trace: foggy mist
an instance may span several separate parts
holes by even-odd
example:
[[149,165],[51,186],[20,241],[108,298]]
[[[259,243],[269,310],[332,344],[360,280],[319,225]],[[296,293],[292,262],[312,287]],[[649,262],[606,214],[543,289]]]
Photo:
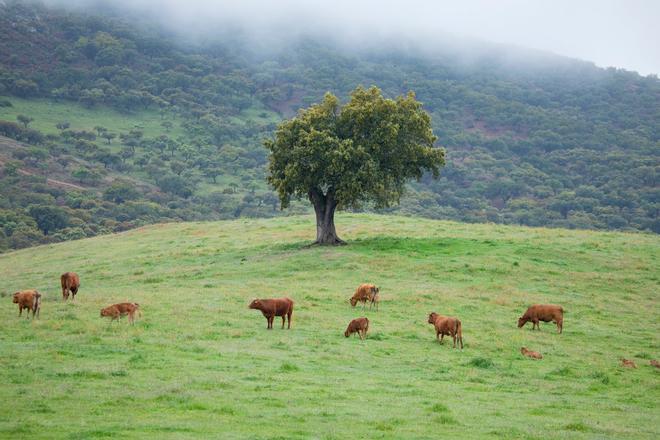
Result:
[[402,38],[428,50],[440,41],[446,41],[449,34],[464,41],[472,39],[536,49],[594,62],[601,67],[611,66],[633,70],[645,75],[660,72],[660,25],[660,2],[652,0],[556,0],[552,1],[502,0],[497,1],[481,0],[454,1],[436,0],[379,1],[375,0],[280,0],[276,2],[248,0],[76,0],[55,2],[60,4],[84,6],[105,5],[120,6],[134,13],[155,15],[167,26],[178,32],[199,38],[229,30],[241,30],[260,43],[282,43],[301,35],[330,36],[334,39],[358,46],[371,45],[393,38]]

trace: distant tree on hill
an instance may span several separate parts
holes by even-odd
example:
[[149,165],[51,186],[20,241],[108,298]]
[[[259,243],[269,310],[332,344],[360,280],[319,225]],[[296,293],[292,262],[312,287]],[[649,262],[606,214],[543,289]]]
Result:
[[89,183],[94,184],[98,182],[102,177],[95,171],[82,167],[80,167],[72,172],[71,175],[81,183]]
[[112,139],[116,138],[116,134],[105,131],[99,136],[105,139],[106,139],[107,144],[111,144]]
[[104,200],[111,201],[120,204],[130,200],[133,200],[139,198],[140,194],[135,188],[133,184],[120,182],[118,183],[114,183],[108,188],[103,192],[103,196]]
[[28,210],[29,215],[33,218],[42,232],[47,235],[51,232],[64,228],[68,225],[68,217],[65,211],[61,208],[53,206],[31,206]]
[[20,123],[24,125],[25,126],[23,127],[27,129],[28,125],[34,120],[33,118],[22,114],[18,114],[16,118]]
[[308,198],[314,207],[316,215],[317,233],[316,243],[326,245],[343,244],[335,231],[334,216],[336,209],[357,208],[363,203],[371,201],[378,209],[399,202],[406,182],[412,178],[421,179],[425,171],[430,171],[434,177],[438,177],[440,168],[444,165],[444,150],[432,147],[436,139],[432,131],[430,116],[422,108],[412,92],[395,100],[385,99],[377,86],[366,89],[359,87],[352,92],[350,101],[342,108],[334,95],[326,93],[323,101],[302,111],[294,118],[280,124],[273,139],[265,140],[265,146],[270,152],[268,181],[278,192],[282,209],[286,208],[292,198]]

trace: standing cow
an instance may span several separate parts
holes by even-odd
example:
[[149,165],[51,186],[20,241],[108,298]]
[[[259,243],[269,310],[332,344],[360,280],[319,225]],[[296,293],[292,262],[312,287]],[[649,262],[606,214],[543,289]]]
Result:
[[32,310],[32,316],[34,320],[35,315],[38,317],[40,313],[41,301],[41,294],[36,290],[23,290],[13,294],[13,303],[18,304],[19,312],[19,318],[22,314],[23,309],[27,309],[26,318],[29,318],[29,314]]
[[69,291],[72,296],[72,300],[75,299],[75,295],[76,295],[80,286],[80,282],[79,277],[76,273],[72,272],[67,272],[61,275],[61,283],[63,299],[65,301],[69,299]]
[[461,349],[463,349],[462,330],[462,326],[461,322],[458,318],[443,316],[433,312],[429,314],[427,322],[434,325],[436,333],[436,337],[439,343],[442,343],[444,336],[447,335],[453,337],[453,348],[456,348],[456,344],[458,340]]
[[291,319],[294,303],[290,298],[277,298],[275,299],[255,299],[250,303],[249,308],[252,309],[260,310],[267,320],[267,329],[273,329],[274,316],[282,316],[282,330],[284,327],[286,319],[288,319],[288,329],[290,329],[291,323]]

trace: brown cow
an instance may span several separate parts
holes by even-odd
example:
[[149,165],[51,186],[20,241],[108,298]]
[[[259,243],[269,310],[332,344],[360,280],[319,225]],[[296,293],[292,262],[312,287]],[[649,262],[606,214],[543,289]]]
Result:
[[369,325],[369,320],[365,317],[361,317],[352,320],[349,324],[344,334],[348,338],[352,333],[357,333],[362,341],[365,338],[368,331]]
[[288,319],[288,329],[290,329],[291,323],[291,319],[294,303],[290,298],[277,298],[275,299],[255,299],[250,303],[249,308],[260,310],[267,320],[267,329],[273,329],[274,316],[282,316],[282,330],[284,327],[286,319]]
[[35,315],[38,317],[40,313],[41,301],[41,294],[36,290],[23,290],[13,294],[13,303],[18,304],[19,312],[19,318],[22,314],[22,310],[27,308],[26,318],[29,318],[30,311],[32,311],[32,316],[34,320]]
[[434,312],[429,314],[427,323],[434,325],[436,332],[436,337],[441,344],[445,335],[452,336],[453,340],[453,348],[456,348],[456,342],[459,341],[461,350],[463,349],[462,332],[462,325],[460,320],[454,317],[448,317],[440,315]]
[[525,356],[535,359],[541,359],[544,357],[538,352],[529,350],[525,347],[521,347],[521,353]]
[[658,360],[652,359],[654,360],[650,360],[650,365],[657,368],[660,368],[660,362],[656,361]]
[[136,311],[141,317],[141,313],[138,303],[118,303],[107,307],[102,309],[101,308],[100,317],[111,317],[110,323],[112,323],[115,319],[119,321],[121,316],[128,316],[129,323],[134,324],[135,317]]
[[370,302],[370,309],[374,304],[378,305],[378,298],[379,288],[372,284],[361,284],[350,299],[350,303],[354,308],[358,302],[363,302],[363,310],[366,306],[366,302]]
[[518,318],[518,327],[521,328],[530,320],[533,324],[533,329],[536,328],[540,329],[539,321],[548,322],[554,321],[557,326],[558,332],[562,334],[563,328],[563,316],[564,310],[561,306],[545,304],[536,304],[529,307],[522,317]]
[[621,361],[621,365],[626,368],[634,368],[636,369],[637,367],[634,361],[628,359],[622,358]]
[[80,282],[79,277],[76,273],[72,272],[67,272],[61,275],[61,284],[62,290],[63,300],[68,300],[70,291],[72,296],[72,300],[75,299],[75,295],[76,295],[80,286]]

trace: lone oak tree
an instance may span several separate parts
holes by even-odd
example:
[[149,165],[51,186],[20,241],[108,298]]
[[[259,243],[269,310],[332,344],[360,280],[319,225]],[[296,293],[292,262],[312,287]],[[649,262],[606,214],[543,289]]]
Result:
[[436,139],[432,131],[430,116],[424,111],[412,92],[395,100],[385,99],[377,86],[366,89],[359,87],[352,92],[350,101],[341,108],[338,98],[327,92],[322,102],[300,111],[297,116],[280,124],[273,138],[265,141],[265,147],[270,150],[268,182],[277,190],[282,210],[288,206],[292,198],[308,198],[315,208],[317,229],[316,244],[327,245],[344,244],[335,231],[334,216],[336,209],[359,208],[363,202],[371,202],[378,209],[399,202],[407,180],[413,178],[420,179],[425,171],[430,171],[436,179],[440,169],[444,164],[444,149],[432,147]]

